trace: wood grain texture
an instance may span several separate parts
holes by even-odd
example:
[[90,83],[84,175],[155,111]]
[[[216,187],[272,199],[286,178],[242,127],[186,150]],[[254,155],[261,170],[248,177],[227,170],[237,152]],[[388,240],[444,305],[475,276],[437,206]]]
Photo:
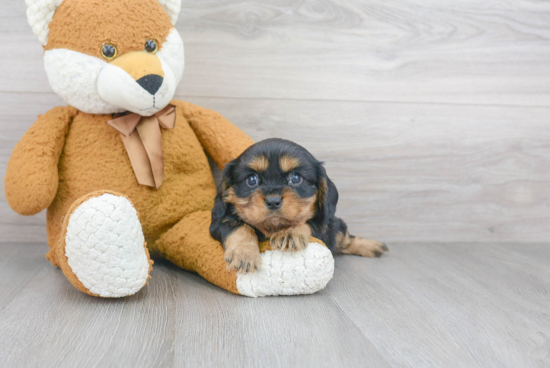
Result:
[[303,1],[283,0],[273,2],[220,0],[206,2],[197,0],[185,2],[179,27],[187,44],[187,55],[193,55],[179,91],[188,95],[263,98],[460,103],[537,106],[549,106],[550,100],[550,3],[530,0],[481,2],[473,0],[368,0],[307,0]]
[[[534,106],[550,106],[550,3],[543,1],[519,0],[498,0],[487,2],[468,0],[343,0],[279,0],[275,1],[249,0],[185,0],[178,26],[186,45],[187,69],[178,93],[193,96],[378,101],[435,102]],[[42,66],[41,49],[26,23],[24,2],[20,0],[4,0],[0,6],[0,25],[5,49],[11,51],[0,58],[0,69],[3,75],[0,91],[37,92],[50,92]],[[16,59],[18,72],[11,72]]]
[[341,193],[337,214],[347,221],[353,233],[387,241],[545,242],[550,235],[550,131],[547,127],[550,109],[491,106],[422,104],[368,103],[358,102],[220,99],[188,97],[191,101],[216,109],[238,124],[256,140],[275,136],[293,140],[305,146],[319,159],[326,162],[327,171]]
[[72,287],[59,270],[49,265],[43,258],[45,245],[0,244],[0,361],[2,366],[102,367],[109,366],[148,367],[215,366],[238,367],[336,367],[547,367],[550,363],[550,271],[547,266],[550,259],[550,244],[469,244],[390,244],[390,252],[379,260],[344,255],[337,258],[335,277],[322,292],[309,296],[250,299],[233,295],[165,262],[156,262],[150,285],[135,296],[120,300],[96,299],[81,293]]
[[[330,177],[335,181],[340,193],[338,215],[347,221],[353,233],[387,241],[408,241],[540,242],[547,241],[550,235],[550,131],[547,127],[550,108],[526,108],[493,106],[418,104],[394,104],[361,102],[202,98],[187,96],[177,97],[217,110],[239,126],[255,140],[276,136],[293,140],[309,148],[316,157],[325,162]],[[0,125],[4,130],[0,152],[0,168],[2,177],[11,148],[38,114],[61,101],[55,95],[38,93],[33,96],[33,104],[24,109],[11,112],[8,117],[0,116]],[[8,208],[0,186],[0,227],[10,242],[42,242],[45,238],[45,214],[29,218],[18,216]],[[16,102],[20,95],[0,93],[0,109]],[[10,125],[10,121],[26,122]]]
[[[365,266],[359,259],[347,259],[347,267],[339,270],[335,277],[332,297],[373,341],[400,339],[399,347],[379,343],[384,355],[394,366],[460,366],[529,367],[550,365],[550,344],[545,337],[550,326],[548,287],[549,269],[531,253],[531,248],[548,255],[549,245],[513,246],[504,247],[484,244],[463,244],[454,246],[424,245],[415,244],[397,248],[392,260],[372,264],[368,275],[360,270]],[[400,290],[399,298],[387,290]],[[395,335],[387,336],[389,329]]]

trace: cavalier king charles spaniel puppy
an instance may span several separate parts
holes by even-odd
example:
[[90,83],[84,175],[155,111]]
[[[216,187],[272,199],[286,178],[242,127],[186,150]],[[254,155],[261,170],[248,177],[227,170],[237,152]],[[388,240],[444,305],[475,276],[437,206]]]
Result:
[[380,257],[388,248],[383,243],[350,235],[344,220],[335,217],[338,195],[336,187],[328,177],[323,164],[314,158],[306,149],[291,141],[276,138],[265,140],[254,144],[224,168],[222,182],[219,188],[212,214],[210,232],[213,238],[221,242],[224,248],[228,270],[235,270],[240,273],[259,271],[260,263],[259,241],[269,240],[273,250],[296,251],[304,249],[308,246],[310,235],[323,241],[334,254],[350,254],[368,257]]

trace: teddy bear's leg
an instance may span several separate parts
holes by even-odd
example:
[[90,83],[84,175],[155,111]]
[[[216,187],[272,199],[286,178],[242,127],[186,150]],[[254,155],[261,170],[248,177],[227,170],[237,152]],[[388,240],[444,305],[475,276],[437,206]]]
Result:
[[97,191],[80,198],[73,203],[64,218],[63,223],[63,231],[54,253],[57,263],[71,283],[79,290],[93,296],[112,298],[124,297],[135,294],[147,283],[152,266],[137,212],[130,201],[122,195],[107,191]]
[[191,214],[185,217],[172,228],[160,237],[151,248],[161,253],[170,261],[178,266],[190,271],[196,272],[208,281],[233,293],[252,297],[282,295],[312,294],[324,288],[333,276],[334,268],[334,259],[329,249],[318,240],[311,238],[309,246],[305,249],[298,251],[288,251],[270,250],[270,245],[266,242],[260,244],[261,259],[260,271],[254,273],[238,274],[234,271],[228,271],[224,256],[224,251],[222,245],[211,237],[209,231],[211,220],[211,212],[203,211]]

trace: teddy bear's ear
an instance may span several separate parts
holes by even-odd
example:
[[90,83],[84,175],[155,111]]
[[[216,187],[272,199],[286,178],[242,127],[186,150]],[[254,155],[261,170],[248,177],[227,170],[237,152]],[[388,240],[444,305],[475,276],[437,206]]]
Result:
[[63,0],[26,0],[28,21],[34,33],[38,38],[42,45],[46,45],[48,40],[49,28],[49,23],[51,22],[56,9],[61,4]]
[[181,9],[181,0],[158,0],[160,4],[161,4],[168,14],[170,18],[173,25],[175,25],[178,19],[179,14]]

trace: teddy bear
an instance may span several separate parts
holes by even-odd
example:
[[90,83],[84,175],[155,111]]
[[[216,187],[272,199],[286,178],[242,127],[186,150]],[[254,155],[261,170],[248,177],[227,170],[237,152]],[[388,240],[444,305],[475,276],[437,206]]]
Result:
[[243,274],[227,268],[222,245],[210,237],[209,229],[216,188],[207,155],[221,168],[254,143],[248,136],[216,112],[173,98],[184,71],[184,44],[174,25],[181,9],[181,0],[26,0],[29,24],[44,48],[44,63],[50,86],[69,106],[54,108],[38,118],[15,147],[8,163],[5,180],[5,194],[10,207],[21,215],[33,215],[47,208],[48,251],[46,258],[61,270],[74,287],[87,294],[98,297],[117,298],[133,295],[147,285],[155,258],[165,259],[186,270],[197,273],[210,282],[232,293],[253,297],[275,295],[309,294],[323,289],[334,274],[334,258],[321,240],[311,238],[307,249],[297,252],[272,251],[267,243],[261,243],[261,267],[259,272]]

